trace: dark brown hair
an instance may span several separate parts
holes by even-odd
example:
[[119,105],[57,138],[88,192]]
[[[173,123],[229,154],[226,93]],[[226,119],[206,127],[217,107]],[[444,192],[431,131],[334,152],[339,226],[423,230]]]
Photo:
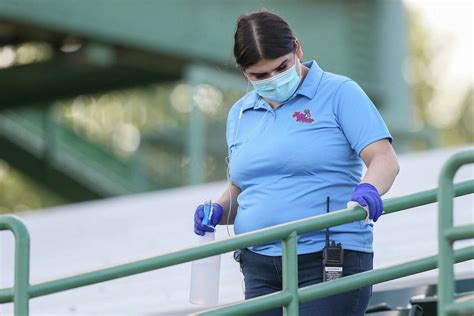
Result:
[[256,63],[262,59],[274,59],[295,51],[295,42],[296,38],[290,26],[283,18],[276,14],[265,10],[261,10],[249,13],[240,16],[237,22],[237,27],[234,38],[234,56],[238,66],[244,69]]

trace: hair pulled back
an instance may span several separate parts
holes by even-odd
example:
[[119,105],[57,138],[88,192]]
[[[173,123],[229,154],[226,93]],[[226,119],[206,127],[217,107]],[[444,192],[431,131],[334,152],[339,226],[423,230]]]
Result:
[[234,55],[237,65],[244,69],[256,63],[262,59],[274,59],[295,51],[295,42],[296,38],[292,30],[287,22],[277,14],[264,10],[248,13],[240,16],[237,22],[237,28],[234,37]]

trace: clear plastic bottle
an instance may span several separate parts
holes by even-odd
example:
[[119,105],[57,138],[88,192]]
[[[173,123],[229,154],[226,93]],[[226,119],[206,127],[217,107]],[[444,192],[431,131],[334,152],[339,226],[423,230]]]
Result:
[[[218,304],[219,288],[220,266],[221,259],[219,255],[211,257],[205,258],[198,260],[192,262],[191,273],[190,298],[190,302],[197,305],[214,306]],[[212,203],[210,201],[205,203],[204,210],[205,215],[203,221],[204,226],[208,224],[212,215]],[[199,236],[199,245],[201,245],[215,240],[215,232],[208,232],[203,236]]]

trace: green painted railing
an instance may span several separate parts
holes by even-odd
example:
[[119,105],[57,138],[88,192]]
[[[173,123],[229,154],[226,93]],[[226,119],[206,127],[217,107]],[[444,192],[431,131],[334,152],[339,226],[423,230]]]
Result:
[[[13,296],[14,300],[15,316],[20,315],[28,315],[29,309],[29,298],[28,294],[29,288],[29,275],[30,253],[30,239],[28,231],[25,225],[15,216],[0,216],[0,230],[10,230],[14,234],[15,240],[15,263]],[[12,302],[11,298],[8,302]]]
[[[296,236],[313,231],[317,231],[329,227],[364,219],[367,213],[361,208],[345,209],[241,235],[224,240],[215,242],[133,262],[73,276],[33,285],[29,285],[29,237],[27,229],[21,221],[12,216],[0,216],[0,230],[11,230],[16,237],[15,252],[15,274],[14,287],[0,290],[0,303],[14,302],[15,316],[28,315],[28,305],[29,299],[97,283],[163,268],[224,253],[258,244],[281,240],[283,244],[283,291],[202,312],[196,315],[226,315],[252,313],[282,306],[286,315],[298,315],[298,308],[301,303],[373,284],[384,282],[437,268],[439,257],[433,256],[385,268],[373,270],[331,281],[298,289]],[[474,193],[474,180],[469,180],[453,185],[451,180],[448,186],[444,183],[440,189],[448,188],[449,192],[445,195],[438,196],[438,190],[434,189],[390,199],[384,200],[384,215],[415,207],[436,202],[438,198],[446,198],[453,197]],[[474,246],[456,250],[448,249],[450,256],[447,261],[439,262],[441,268],[450,270],[455,262],[460,262],[474,259]],[[470,150],[454,156],[448,163],[454,163],[457,167],[444,167],[449,170],[456,169],[462,164],[474,160],[474,151]],[[450,242],[461,237],[470,236],[470,227],[466,226],[460,229],[443,231],[446,237]],[[446,312],[471,310],[472,306],[470,302],[459,305],[453,305],[448,301],[447,305],[442,305]],[[452,297],[453,290],[452,286],[445,291],[444,297]],[[452,283],[453,277],[451,273],[443,284]]]
[[458,240],[474,238],[474,224],[470,224],[457,227],[453,227],[453,202],[454,196],[453,179],[458,169],[463,165],[469,163],[474,163],[474,151],[468,151],[459,153],[451,157],[443,167],[440,175],[438,196],[439,208],[438,230],[439,248],[438,265],[439,269],[438,294],[438,316],[446,315],[467,314],[474,315],[474,300],[455,303],[453,302],[454,288],[454,268],[453,270],[454,256],[453,243]]

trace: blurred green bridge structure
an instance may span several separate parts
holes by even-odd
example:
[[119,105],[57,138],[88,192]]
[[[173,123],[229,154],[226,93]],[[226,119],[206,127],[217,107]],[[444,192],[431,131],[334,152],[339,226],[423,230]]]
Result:
[[[208,155],[215,156],[219,170],[225,171],[225,121],[210,127],[204,114],[193,97],[186,129],[169,129],[163,132],[142,136],[139,147],[131,159],[123,161],[109,150],[75,132],[71,126],[55,119],[50,110],[53,101],[153,84],[184,82],[192,86],[205,83],[219,88],[245,92],[247,85],[234,66],[232,55],[232,44],[236,18],[241,14],[264,7],[283,15],[290,23],[302,41],[306,60],[315,59],[326,70],[348,76],[360,83],[380,110],[396,139],[395,145],[401,151],[414,139],[432,146],[437,140],[427,131],[413,131],[410,109],[409,91],[402,73],[407,55],[406,17],[401,1],[350,1],[343,0],[257,1],[194,1],[190,0],[166,1],[124,0],[117,2],[106,0],[41,0],[1,0],[0,5],[0,47],[14,47],[31,42],[48,44],[52,49],[52,55],[45,60],[0,68],[0,158],[69,201],[79,201],[204,182]],[[182,177],[172,175],[152,177],[146,152],[154,148],[157,152],[170,151],[189,160],[184,171],[179,165],[168,166]],[[76,49],[63,49],[72,42]]]

